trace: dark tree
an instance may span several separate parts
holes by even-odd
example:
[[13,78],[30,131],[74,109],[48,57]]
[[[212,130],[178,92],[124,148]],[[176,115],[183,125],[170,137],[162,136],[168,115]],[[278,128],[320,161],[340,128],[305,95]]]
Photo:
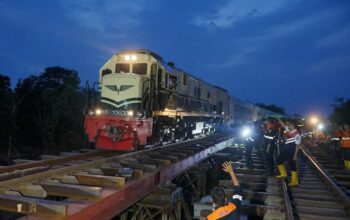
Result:
[[330,116],[329,118],[332,122],[337,124],[339,125],[346,124],[350,124],[350,99],[340,98],[335,98],[334,100],[334,104],[330,105],[333,107],[333,111]]
[[12,97],[13,95],[10,85],[10,78],[7,76],[0,74],[0,119],[1,123],[0,130],[0,143],[1,153],[3,156],[6,155],[9,147],[10,138],[11,116]]
[[271,111],[275,113],[281,114],[285,114],[285,109],[282,107],[271,104],[257,103],[255,104],[260,107]]
[[83,143],[84,132],[83,125],[83,115],[84,99],[79,87],[80,81],[78,74],[75,70],[71,70],[59,67],[51,67],[45,69],[45,71],[38,76],[30,76],[25,79],[18,82],[15,91],[21,101],[18,107],[18,113],[17,117],[18,129],[16,141],[17,139],[21,148],[21,152],[25,152],[33,155],[37,155],[62,151],[70,151],[81,147]]

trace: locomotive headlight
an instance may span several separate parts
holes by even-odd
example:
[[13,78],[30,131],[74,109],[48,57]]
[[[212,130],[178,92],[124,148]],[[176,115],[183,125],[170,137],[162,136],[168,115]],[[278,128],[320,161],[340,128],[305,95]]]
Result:
[[125,55],[124,58],[125,61],[130,61],[131,58],[130,55]]
[[96,109],[95,112],[96,115],[101,115],[102,114],[102,110],[100,109]]
[[131,59],[132,61],[136,61],[137,60],[137,56],[135,55],[131,55]]
[[134,112],[132,111],[128,111],[127,114],[129,116],[133,116],[134,114]]

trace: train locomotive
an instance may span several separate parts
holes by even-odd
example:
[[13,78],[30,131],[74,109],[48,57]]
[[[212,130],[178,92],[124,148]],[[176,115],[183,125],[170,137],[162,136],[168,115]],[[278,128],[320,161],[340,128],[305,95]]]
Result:
[[99,72],[99,90],[100,96],[98,106],[85,117],[85,128],[89,141],[100,149],[123,150],[130,151],[151,143],[166,143],[191,138],[195,136],[213,133],[218,125],[229,125],[242,119],[253,120],[268,113],[251,104],[239,100],[230,96],[225,89],[210,84],[198,78],[179,68],[172,62],[165,62],[161,56],[149,50],[124,50],[112,56],[101,68]]

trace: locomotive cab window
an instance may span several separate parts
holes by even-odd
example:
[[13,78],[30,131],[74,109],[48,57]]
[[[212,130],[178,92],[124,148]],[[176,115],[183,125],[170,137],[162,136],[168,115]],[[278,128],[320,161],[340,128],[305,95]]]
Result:
[[119,73],[130,73],[130,64],[117,63],[116,66],[116,71],[114,72]]
[[132,71],[134,74],[145,75],[147,74],[147,63],[134,63],[132,66]]

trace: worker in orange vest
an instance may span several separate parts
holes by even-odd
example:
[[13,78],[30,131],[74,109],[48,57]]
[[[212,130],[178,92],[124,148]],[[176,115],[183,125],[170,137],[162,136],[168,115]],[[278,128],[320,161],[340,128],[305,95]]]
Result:
[[331,140],[330,138],[332,145],[332,150],[334,155],[338,157],[339,155],[340,139],[342,132],[342,126],[338,126],[337,129],[335,126],[331,134]]
[[349,125],[345,124],[343,127],[343,131],[341,133],[340,147],[342,154],[344,162],[345,169],[346,169],[350,170],[350,130]]
[[211,191],[211,195],[213,200],[213,205],[214,209],[212,213],[207,216],[207,220],[229,220],[240,219],[238,211],[240,205],[242,201],[242,192],[237,178],[230,162],[227,161],[222,164],[223,167],[223,171],[227,172],[230,175],[232,183],[234,187],[234,193],[232,197],[226,199],[225,190],[221,187],[216,187]]

